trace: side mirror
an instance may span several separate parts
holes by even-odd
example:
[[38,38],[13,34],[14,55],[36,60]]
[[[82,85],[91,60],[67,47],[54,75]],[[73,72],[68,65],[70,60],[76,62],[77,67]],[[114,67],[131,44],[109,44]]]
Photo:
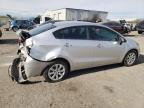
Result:
[[124,38],[122,37],[120,37],[119,40],[119,44],[121,45],[126,42],[128,41]]

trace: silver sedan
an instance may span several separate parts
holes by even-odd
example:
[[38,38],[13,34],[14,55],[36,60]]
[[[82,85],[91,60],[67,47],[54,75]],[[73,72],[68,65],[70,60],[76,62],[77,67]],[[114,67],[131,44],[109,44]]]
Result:
[[51,82],[57,82],[63,80],[67,75],[70,71],[106,65],[118,63],[122,63],[126,66],[131,66],[135,64],[139,56],[139,47],[138,43],[131,39],[123,37],[122,35],[115,31],[107,27],[93,23],[88,22],[76,21],[61,21],[59,22],[48,23],[35,28],[28,32],[24,33],[19,32],[18,34],[25,40],[20,44],[19,58],[16,58],[13,63],[10,74],[13,80],[20,82],[26,81],[28,78],[43,75],[46,81]]

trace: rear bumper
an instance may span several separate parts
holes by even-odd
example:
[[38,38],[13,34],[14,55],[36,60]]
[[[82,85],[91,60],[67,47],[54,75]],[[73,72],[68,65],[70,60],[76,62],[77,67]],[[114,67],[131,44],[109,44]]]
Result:
[[20,54],[19,57],[14,59],[12,65],[11,64],[8,70],[8,73],[12,80],[17,82],[20,83],[27,81],[28,78],[32,77],[41,76],[44,71],[48,65],[49,63],[50,62],[45,62],[39,61],[34,59],[28,55],[26,55]]
[[40,61],[34,59],[28,55],[27,55],[26,59],[24,63],[25,71],[25,73],[28,79],[30,77],[40,76],[44,70],[48,65],[49,63],[48,62],[44,62]]

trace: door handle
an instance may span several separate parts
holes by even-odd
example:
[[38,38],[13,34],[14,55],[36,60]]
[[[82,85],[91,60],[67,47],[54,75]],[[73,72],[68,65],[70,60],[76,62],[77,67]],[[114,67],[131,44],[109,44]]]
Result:
[[66,44],[63,46],[67,47],[71,47],[73,46],[68,43],[64,43]]
[[65,45],[65,47],[69,47],[69,43],[65,43],[64,47]]
[[98,43],[97,47],[100,48],[105,47],[103,45],[99,44]]

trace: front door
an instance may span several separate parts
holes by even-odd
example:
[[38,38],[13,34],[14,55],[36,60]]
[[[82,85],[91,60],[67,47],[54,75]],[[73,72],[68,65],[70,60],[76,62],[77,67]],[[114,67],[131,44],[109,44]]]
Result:
[[125,50],[125,46],[124,45],[120,45],[118,41],[119,37],[118,39],[118,34],[109,29],[103,27],[91,26],[89,28],[88,26],[89,36],[90,41],[91,39],[91,43],[93,43],[94,47],[93,46],[94,53],[94,58],[96,67],[97,66],[111,64],[120,62],[119,61],[119,59],[122,55]]

